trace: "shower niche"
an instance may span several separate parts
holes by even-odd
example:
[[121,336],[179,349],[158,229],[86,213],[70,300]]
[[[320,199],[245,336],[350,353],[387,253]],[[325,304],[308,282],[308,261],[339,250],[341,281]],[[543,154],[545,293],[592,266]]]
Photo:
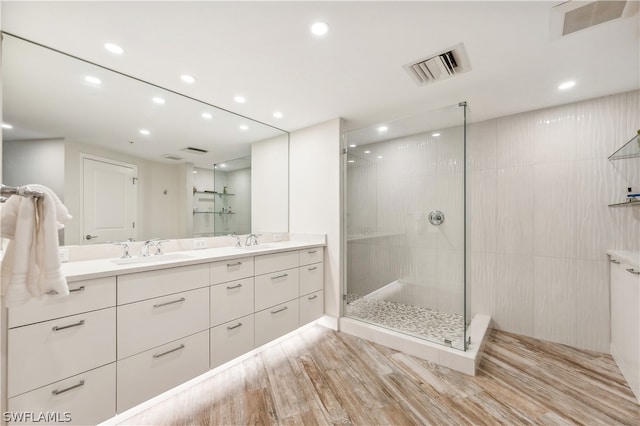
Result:
[[[410,346],[415,354],[439,362],[439,349],[451,354],[450,360],[457,355],[470,360],[462,370],[472,375],[475,371],[475,355],[481,349],[484,333],[477,333],[471,321],[466,284],[466,138],[467,104],[463,102],[453,106],[344,133],[342,139],[344,150],[344,228],[346,252],[341,329],[363,337],[377,336],[379,342],[403,350]],[[489,318],[479,318],[477,322],[488,326]]]

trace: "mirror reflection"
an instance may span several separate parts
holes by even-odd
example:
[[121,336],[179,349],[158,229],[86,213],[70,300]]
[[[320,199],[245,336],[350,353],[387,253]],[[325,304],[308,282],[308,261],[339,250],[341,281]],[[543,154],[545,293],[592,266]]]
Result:
[[281,130],[145,82],[8,34],[3,34],[2,47],[3,79],[3,183],[12,186],[40,183],[52,187],[75,218],[64,230],[61,244],[90,244],[114,241],[225,235],[230,233],[269,232],[288,232],[288,199],[282,199],[275,205],[262,198],[264,206],[257,206],[252,198],[256,193],[251,175],[252,166],[258,172],[261,185],[278,194],[288,194],[288,180],[282,176],[288,169],[288,133]]

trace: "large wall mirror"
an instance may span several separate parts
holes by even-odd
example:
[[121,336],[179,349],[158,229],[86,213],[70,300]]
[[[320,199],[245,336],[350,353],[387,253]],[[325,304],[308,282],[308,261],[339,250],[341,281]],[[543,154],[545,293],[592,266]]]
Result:
[[287,132],[145,82],[8,34],[2,36],[3,109],[3,184],[15,186],[36,183],[47,185],[57,193],[74,217],[63,232],[64,244],[72,245],[115,241],[226,235],[231,232],[288,232],[288,136]]

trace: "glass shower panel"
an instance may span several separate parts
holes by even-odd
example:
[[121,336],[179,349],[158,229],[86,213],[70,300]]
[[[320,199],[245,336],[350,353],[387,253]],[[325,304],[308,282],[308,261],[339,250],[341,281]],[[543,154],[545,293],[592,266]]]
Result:
[[465,105],[461,104],[420,115],[345,133],[343,139],[347,154],[345,189],[347,249],[344,315],[410,335],[464,350],[466,337],[465,258]]

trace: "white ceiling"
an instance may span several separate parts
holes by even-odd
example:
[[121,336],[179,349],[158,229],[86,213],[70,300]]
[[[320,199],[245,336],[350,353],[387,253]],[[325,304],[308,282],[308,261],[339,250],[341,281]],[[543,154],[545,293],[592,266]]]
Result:
[[[337,117],[345,117],[348,128],[356,128],[467,100],[474,121],[640,88],[640,19],[637,13],[553,40],[550,35],[551,9],[561,1],[336,2],[182,2],[17,2],[4,0],[2,4],[2,30],[54,48],[289,131],[295,130]],[[401,67],[405,64],[464,42],[472,70],[450,79],[418,87]],[[331,31],[323,38],[312,37],[308,28],[317,19],[328,23]],[[117,58],[102,47],[108,41],[124,47],[125,53]],[[558,92],[557,85],[570,78],[578,81],[574,90]],[[183,72],[196,76],[197,82],[189,87],[178,79]],[[233,99],[238,93],[246,97],[246,104],[237,104]],[[281,110],[285,117],[276,120],[271,113]]]

